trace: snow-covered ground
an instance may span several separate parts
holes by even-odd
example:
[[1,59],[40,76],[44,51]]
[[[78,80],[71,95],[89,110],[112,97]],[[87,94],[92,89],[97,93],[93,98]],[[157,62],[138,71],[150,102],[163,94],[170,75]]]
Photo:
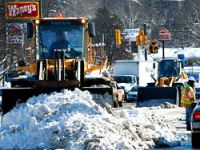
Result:
[[[49,95],[45,94],[30,98],[27,103],[18,105],[10,112],[4,115],[0,129],[0,149],[53,149],[58,148],[70,150],[71,149],[92,149],[149,149],[155,147],[171,147],[179,145],[181,140],[176,134],[174,127],[169,125],[169,121],[153,111],[152,109],[163,111],[164,108],[159,107],[151,108],[137,108],[133,107],[125,109],[112,109],[110,103],[112,98],[107,95],[92,95],[88,92],[77,89],[74,91],[64,90],[59,93],[55,92]],[[180,109],[176,107],[170,109]]]

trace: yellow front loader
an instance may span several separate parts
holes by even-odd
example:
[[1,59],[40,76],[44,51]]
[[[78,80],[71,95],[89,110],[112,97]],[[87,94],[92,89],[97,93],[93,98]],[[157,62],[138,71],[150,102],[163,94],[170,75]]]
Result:
[[[2,89],[2,104],[3,114],[7,113],[11,109],[19,102],[25,102],[30,97],[34,95],[38,95],[42,93],[49,93],[55,91],[59,91],[65,88],[73,90],[73,89],[78,88],[84,90],[88,90],[91,92],[101,94],[108,93],[112,95],[112,88],[108,80],[103,83],[109,85],[106,87],[91,87],[90,79],[85,79],[85,73],[94,69],[101,69],[103,66],[94,66],[91,62],[89,56],[90,51],[88,49],[89,42],[89,38],[93,37],[95,33],[93,24],[89,23],[89,19],[82,17],[77,18],[73,17],[65,18],[61,17],[59,18],[43,18],[33,21],[35,22],[28,23],[27,28],[28,37],[33,38],[35,43],[35,51],[36,49],[35,58],[36,58],[35,63],[26,66],[22,64],[18,66],[18,71],[26,71],[30,74],[24,78],[18,77],[11,80],[11,89]],[[62,33],[63,38],[65,43],[55,44],[58,33]],[[97,81],[97,79],[93,81]]]
[[156,71],[157,76],[152,76],[155,82],[151,83],[150,84],[149,82],[147,87],[139,87],[138,90],[138,97],[137,106],[140,107],[146,107],[157,106],[166,102],[179,105],[179,103],[181,96],[181,90],[183,86],[185,81],[187,80],[187,76],[184,72],[182,66],[182,62],[178,59],[163,59],[159,61],[158,62],[158,63]]

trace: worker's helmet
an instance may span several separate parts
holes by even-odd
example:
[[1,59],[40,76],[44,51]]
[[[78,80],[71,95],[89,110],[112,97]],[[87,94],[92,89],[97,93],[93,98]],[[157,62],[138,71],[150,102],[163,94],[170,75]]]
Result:
[[195,78],[192,76],[190,76],[188,80],[189,81],[195,81]]

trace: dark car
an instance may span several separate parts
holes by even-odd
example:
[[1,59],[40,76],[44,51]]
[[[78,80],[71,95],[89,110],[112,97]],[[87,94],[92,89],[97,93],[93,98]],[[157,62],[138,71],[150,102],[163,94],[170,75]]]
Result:
[[191,127],[191,134],[192,146],[195,148],[200,148],[200,141],[199,143],[200,135],[200,101],[195,105],[197,106],[193,106],[194,108],[194,109],[191,116],[191,125],[190,123]]
[[130,102],[133,101],[137,101],[138,89],[138,87],[132,87],[130,91],[127,93],[126,97],[126,101]]

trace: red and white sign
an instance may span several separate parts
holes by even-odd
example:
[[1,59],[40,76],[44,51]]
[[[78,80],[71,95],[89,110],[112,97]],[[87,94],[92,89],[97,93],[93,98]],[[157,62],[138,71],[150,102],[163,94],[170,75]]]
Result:
[[171,38],[172,34],[165,28],[161,28],[159,32],[159,39],[160,41],[171,40]]
[[7,39],[7,43],[10,44],[23,44],[24,40],[23,25],[24,24],[18,23],[8,23],[7,25],[6,23]]
[[6,18],[9,19],[32,19],[39,18],[39,2],[6,2]]

